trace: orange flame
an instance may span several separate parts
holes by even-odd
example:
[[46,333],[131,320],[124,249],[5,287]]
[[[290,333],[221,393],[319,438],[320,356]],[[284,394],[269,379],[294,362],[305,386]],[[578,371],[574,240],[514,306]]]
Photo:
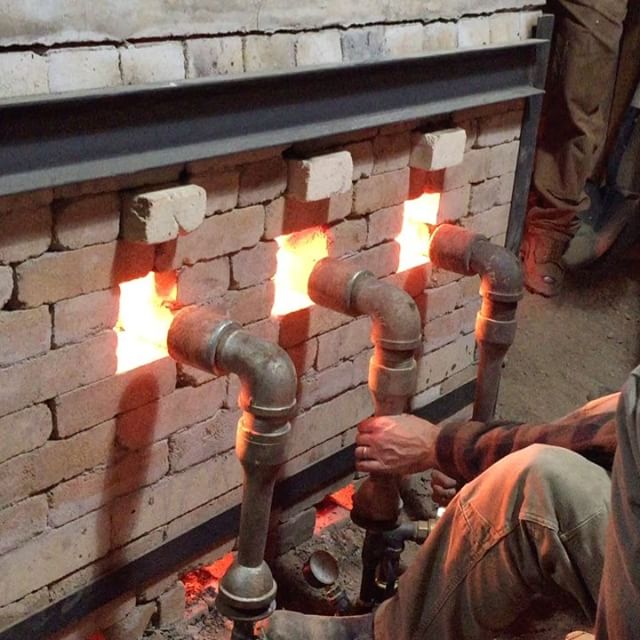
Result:
[[440,193],[424,193],[421,197],[404,202],[404,217],[402,229],[396,240],[400,246],[400,255],[398,268],[399,272],[427,263],[431,231],[428,225],[436,225],[440,199]]
[[117,373],[123,373],[167,356],[167,335],[173,316],[171,305],[175,301],[177,290],[175,273],[157,275],[151,271],[146,277],[120,284],[120,300],[119,315],[115,328],[118,337],[117,356]]
[[327,235],[321,227],[314,227],[303,231],[277,237],[276,241],[279,247],[277,255],[277,269],[274,277],[275,287],[275,297],[271,315],[282,315],[314,305],[307,293],[308,280],[313,268],[318,261],[328,255]]

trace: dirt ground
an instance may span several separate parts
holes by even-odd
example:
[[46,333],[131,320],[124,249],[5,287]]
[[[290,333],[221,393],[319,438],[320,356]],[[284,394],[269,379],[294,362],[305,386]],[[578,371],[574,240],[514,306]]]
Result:
[[[528,294],[520,305],[518,335],[505,366],[498,412],[503,417],[534,421],[556,418],[595,397],[619,389],[629,372],[640,360],[640,261],[601,266],[592,270],[569,275],[565,291],[558,299],[550,300]],[[351,525],[325,528],[317,537],[285,555],[274,564],[274,571],[279,583],[279,604],[288,608],[322,611],[322,600],[311,597],[302,601],[297,596],[307,588],[306,595],[313,595],[302,579],[302,566],[314,549],[328,550],[339,560],[341,567],[341,584],[352,599],[357,592],[360,571],[359,556],[363,532]],[[544,599],[509,631],[495,640],[562,640],[567,632],[584,627],[586,623],[570,603]],[[221,640],[228,637],[228,627],[216,613],[212,612],[179,627],[154,634],[154,640]],[[402,559],[408,564],[415,551],[415,545],[409,545]]]
[[566,290],[554,300],[528,294],[520,305],[518,313],[518,334],[509,354],[503,377],[497,414],[514,419],[541,420],[559,417],[590,399],[619,389],[630,370],[640,362],[640,261],[614,265],[611,271],[602,268],[568,274]]

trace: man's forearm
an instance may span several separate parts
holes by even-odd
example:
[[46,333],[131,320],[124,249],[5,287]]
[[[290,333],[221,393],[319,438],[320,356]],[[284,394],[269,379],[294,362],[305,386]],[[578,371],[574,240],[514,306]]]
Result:
[[471,480],[498,460],[513,452],[538,443],[558,446],[572,450],[606,468],[611,468],[616,446],[615,414],[619,392],[594,401],[558,420],[550,423],[532,423],[496,422],[487,424],[478,422],[467,422],[448,425],[441,430],[436,443],[437,468],[454,478],[463,481]]

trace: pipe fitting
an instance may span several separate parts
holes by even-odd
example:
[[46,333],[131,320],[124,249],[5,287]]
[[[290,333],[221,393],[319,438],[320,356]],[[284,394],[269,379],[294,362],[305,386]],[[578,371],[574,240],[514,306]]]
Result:
[[431,237],[429,253],[431,262],[440,268],[464,275],[481,275],[481,294],[496,302],[517,303],[524,295],[522,272],[518,258],[508,249],[492,243],[483,235],[471,232],[461,227],[449,224],[441,224],[434,232]]
[[292,415],[295,405],[297,379],[294,366],[286,352],[277,345],[254,336],[241,328],[237,323],[222,317],[209,307],[183,309],[174,318],[168,336],[168,348],[170,356],[181,362],[218,375],[238,374],[242,385],[239,400],[239,407],[253,416],[267,419]]
[[[414,300],[404,291],[390,284],[378,281],[372,273],[357,268],[347,262],[325,257],[315,265],[308,283],[309,296],[317,304],[352,316],[367,315],[372,319],[371,338],[375,348],[369,369],[369,385],[374,401],[376,415],[389,415],[401,413],[405,410],[408,398],[414,393],[417,379],[417,364],[413,354],[422,340],[420,315]],[[396,479],[373,474],[363,483],[354,497],[353,521],[368,529],[388,529],[396,526],[401,503]]]
[[308,286],[309,297],[318,305],[327,308],[349,315],[357,315],[358,311],[354,308],[353,293],[356,284],[360,279],[370,280],[375,277],[369,271],[356,268],[350,263],[332,258],[323,258],[316,263],[309,277]]
[[357,268],[347,262],[331,258],[324,258],[317,263],[310,276],[308,286],[309,297],[317,304],[351,316],[368,315],[373,321],[371,338],[375,346],[391,351],[414,351],[421,343],[421,326],[419,313],[414,300],[404,291],[388,283],[379,281],[371,272]]
[[481,279],[480,293],[483,299],[476,321],[476,338],[479,348],[479,368],[474,407],[473,419],[486,422],[493,417],[498,393],[502,363],[508,349],[515,339],[517,324],[515,318],[517,304],[524,294],[522,272],[518,258],[506,248],[493,244],[485,237],[454,225],[444,224],[436,229],[432,236],[430,246],[430,260],[438,267],[464,275],[479,275]]
[[222,317],[211,308],[191,308],[182,309],[174,318],[168,336],[169,354],[178,361],[220,375],[235,373],[240,377],[241,387],[238,403],[243,413],[238,423],[236,452],[244,470],[244,484],[237,558],[222,579],[216,604],[222,614],[234,620],[239,626],[236,635],[241,634],[242,625],[268,616],[275,606],[276,584],[264,557],[273,491],[278,470],[286,459],[286,446],[291,427],[289,421],[295,411],[297,384],[296,370],[287,353],[277,345],[256,337],[245,331],[236,323]]
[[[269,616],[275,605],[277,587],[267,563],[263,561],[258,567],[250,567],[234,562],[225,573],[219,585],[218,597],[220,601],[216,600],[216,606],[223,615],[232,619],[249,620],[257,620],[263,618],[262,612]],[[259,612],[259,618],[255,612]]]

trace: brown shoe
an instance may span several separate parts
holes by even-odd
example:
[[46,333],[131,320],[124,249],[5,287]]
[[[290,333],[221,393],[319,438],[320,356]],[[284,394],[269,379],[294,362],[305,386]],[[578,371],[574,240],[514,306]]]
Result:
[[309,615],[283,610],[277,610],[269,619],[266,624],[261,630],[263,640],[373,640],[373,613],[359,616],[333,617]]
[[[563,280],[565,268],[562,256],[572,236],[571,230],[563,230],[561,224],[555,224],[552,220],[554,210],[544,209],[535,207],[529,211],[527,218],[527,225],[521,249],[524,281],[526,287],[532,292],[548,297],[556,296],[560,292]],[[558,210],[557,214],[560,219],[568,217],[572,212]],[[548,221],[544,216],[550,217]]]

